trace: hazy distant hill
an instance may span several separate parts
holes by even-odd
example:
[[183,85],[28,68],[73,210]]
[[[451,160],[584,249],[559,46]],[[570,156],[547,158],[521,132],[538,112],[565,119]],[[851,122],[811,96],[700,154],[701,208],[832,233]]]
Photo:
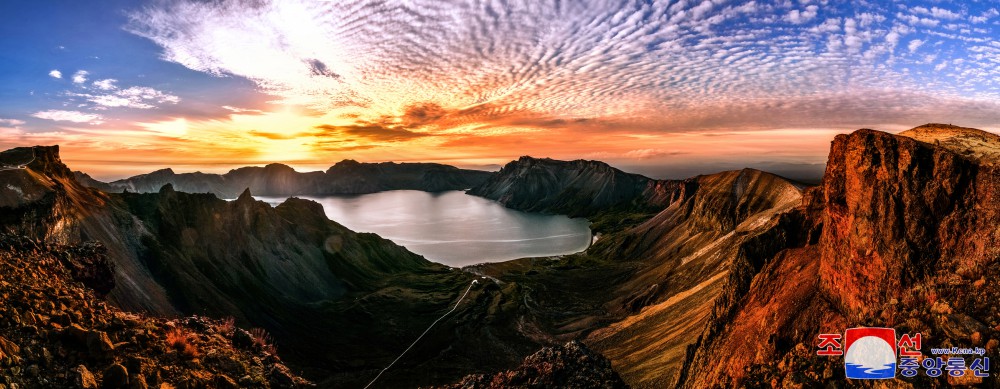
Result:
[[176,173],[170,168],[107,183],[100,182],[81,172],[74,172],[78,180],[85,185],[111,192],[120,192],[127,190],[131,192],[148,193],[156,192],[166,184],[171,184],[177,191],[191,193],[212,193],[224,199],[233,199],[248,187],[253,194],[265,196],[363,194],[389,190],[407,189],[433,192],[468,189],[485,181],[492,173],[483,171],[459,169],[452,166],[429,163],[362,163],[351,160],[344,160],[331,167],[325,172],[297,172],[289,166],[275,163],[260,167],[244,167],[232,170],[225,174],[191,173]]

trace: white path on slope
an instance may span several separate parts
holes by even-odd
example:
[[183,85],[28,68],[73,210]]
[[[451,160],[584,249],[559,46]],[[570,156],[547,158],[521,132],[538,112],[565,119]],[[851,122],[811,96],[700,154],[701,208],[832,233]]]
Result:
[[32,151],[33,155],[31,160],[26,163],[13,167],[4,167],[0,166],[0,171],[15,170],[21,170],[25,169],[27,165],[33,162],[36,158],[35,152],[35,148],[33,147],[32,146]]
[[416,344],[429,332],[431,328],[448,315],[455,311],[459,305],[461,303],[471,290],[472,286],[478,283],[478,280],[473,280],[465,292],[457,302],[454,307],[432,323],[430,325],[425,331],[390,364],[379,372],[379,374],[364,388],[366,389],[373,385],[382,374],[390,368],[398,361]]

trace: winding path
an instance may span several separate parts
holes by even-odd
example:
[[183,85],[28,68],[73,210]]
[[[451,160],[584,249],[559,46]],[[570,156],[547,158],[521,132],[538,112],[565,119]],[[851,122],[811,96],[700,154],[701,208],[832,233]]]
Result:
[[34,146],[33,148],[32,146],[32,159],[26,163],[22,164],[12,167],[0,166],[0,171],[17,170],[21,170],[26,169],[26,167],[36,159],[35,150]]
[[469,293],[474,285],[478,283],[478,280],[473,280],[465,292],[457,302],[454,307],[432,323],[430,325],[424,332],[391,363],[386,367],[380,371],[378,375],[364,388],[367,389],[376,382],[378,378],[398,361],[418,342],[429,332],[431,328],[448,315],[455,311],[459,305]]

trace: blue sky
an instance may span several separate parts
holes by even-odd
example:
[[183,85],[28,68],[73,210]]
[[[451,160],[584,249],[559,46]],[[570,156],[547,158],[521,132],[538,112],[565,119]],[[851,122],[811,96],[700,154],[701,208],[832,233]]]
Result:
[[521,155],[600,159],[658,176],[678,176],[710,169],[787,166],[821,167],[831,135],[863,127],[897,131],[929,122],[944,122],[995,130],[1000,126],[1000,5],[985,1],[920,1],[898,2],[801,0],[780,1],[673,0],[663,1],[590,0],[575,2],[545,1],[210,1],[161,0],[150,2],[114,1],[3,2],[0,11],[0,147],[58,142],[73,165],[109,178],[169,166],[185,170],[208,170],[278,161],[315,169],[344,158],[364,160],[432,160],[468,166],[493,166]]

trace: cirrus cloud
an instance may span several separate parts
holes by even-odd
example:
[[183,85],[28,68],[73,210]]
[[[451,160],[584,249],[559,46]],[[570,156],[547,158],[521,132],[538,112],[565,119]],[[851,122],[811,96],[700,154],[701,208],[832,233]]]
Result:
[[86,113],[78,111],[58,110],[47,110],[34,113],[32,116],[37,118],[55,121],[63,121],[79,123],[99,123],[103,116],[96,114]]

